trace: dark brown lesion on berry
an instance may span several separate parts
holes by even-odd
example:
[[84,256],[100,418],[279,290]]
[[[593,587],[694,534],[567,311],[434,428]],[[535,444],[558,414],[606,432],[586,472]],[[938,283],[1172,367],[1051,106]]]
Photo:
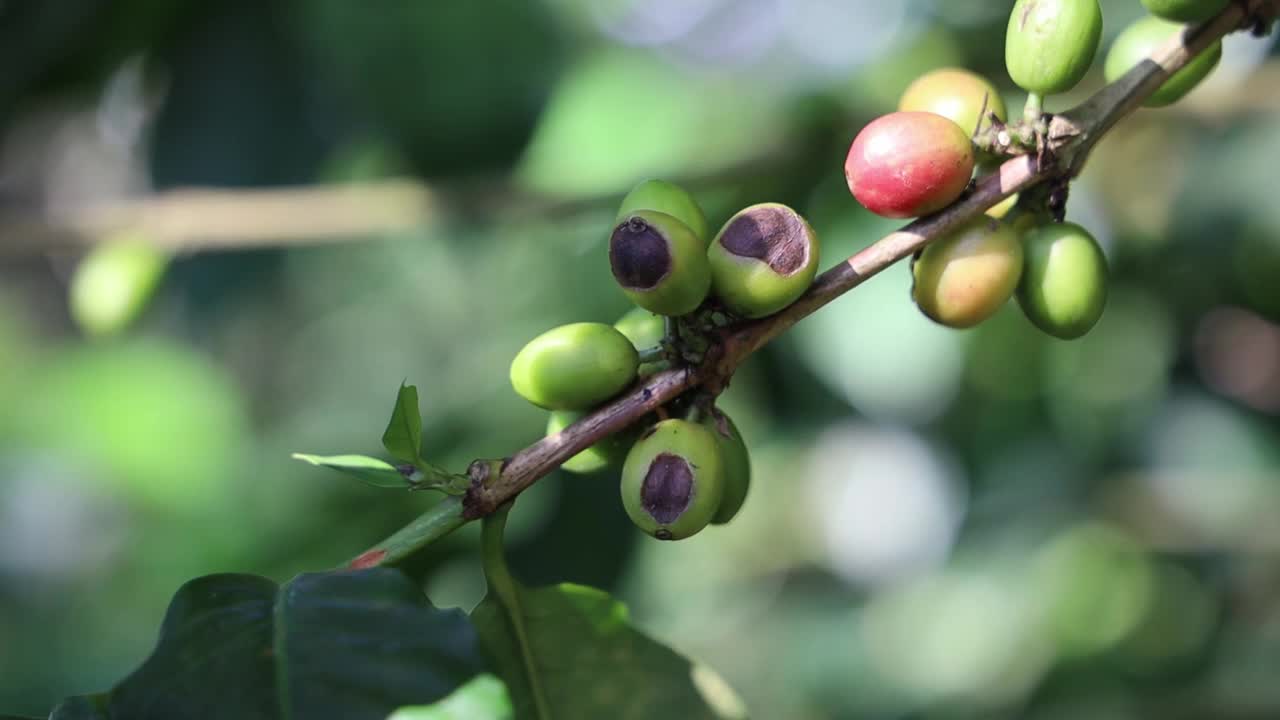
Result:
[[616,279],[623,287],[645,291],[654,287],[671,271],[672,261],[667,240],[659,230],[640,217],[632,216],[618,225],[611,236],[609,254],[612,271]]
[[643,509],[659,523],[668,524],[675,522],[688,508],[693,498],[693,472],[687,461],[680,456],[668,453],[661,453],[651,462],[641,488],[641,504]]
[[783,206],[768,205],[748,209],[734,218],[721,234],[718,241],[726,250],[735,255],[761,260],[766,263],[778,274],[788,276],[800,271],[809,261],[811,245],[811,231],[803,219],[793,211]]

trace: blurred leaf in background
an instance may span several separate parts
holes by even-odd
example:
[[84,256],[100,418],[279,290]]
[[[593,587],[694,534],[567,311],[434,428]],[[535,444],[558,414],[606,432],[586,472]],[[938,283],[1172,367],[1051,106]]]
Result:
[[[662,176],[691,188],[714,228],[750,202],[785,201],[814,223],[828,268],[893,228],[850,199],[839,169],[852,135],[924,70],[957,64],[985,74],[1018,106],[1001,57],[1008,4],[962,1],[664,0],[341,3],[336,0],[203,3],[0,3],[0,249],[33,237],[7,223],[11,215],[53,226],[97,207],[126,207],[172,188],[364,187],[388,180],[422,183],[421,225],[384,233],[225,252],[178,249],[134,324],[109,339],[91,341],[75,326],[68,291],[78,253],[4,253],[0,268],[0,709],[40,716],[62,698],[106,689],[151,652],[167,601],[187,579],[219,572],[252,572],[277,581],[344,562],[431,505],[430,494],[380,491],[290,459],[296,449],[384,456],[378,441],[402,379],[420,391],[422,455],[457,473],[476,457],[502,457],[542,436],[547,416],[519,399],[506,382],[510,358],[529,339],[558,323],[616,320],[628,307],[608,272],[606,241],[620,195],[643,176]],[[755,482],[739,518],[676,545],[644,539],[621,512],[615,474],[551,475],[519,499],[507,533],[514,572],[532,585],[595,584],[629,605],[636,628],[722,674],[757,718],[1268,718],[1280,716],[1274,659],[1280,655],[1280,542],[1273,519],[1280,510],[1280,222],[1271,179],[1280,127],[1280,61],[1273,41],[1229,37],[1220,69],[1179,105],[1132,115],[1103,143],[1073,189],[1068,215],[1098,234],[1111,265],[1112,300],[1093,334],[1071,343],[1043,338],[1011,306],[972,332],[939,329],[911,307],[907,267],[892,267],[749,360],[723,399],[752,449]],[[463,528],[404,568],[442,606],[472,609],[484,595],[475,528]],[[1142,10],[1133,0],[1103,2],[1108,38]],[[1097,67],[1074,95],[1049,100],[1053,112],[1102,85]],[[207,221],[176,214],[167,229]]]

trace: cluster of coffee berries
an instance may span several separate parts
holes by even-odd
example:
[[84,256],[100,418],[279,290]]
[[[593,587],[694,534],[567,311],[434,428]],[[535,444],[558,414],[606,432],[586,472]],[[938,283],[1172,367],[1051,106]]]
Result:
[[[553,436],[642,377],[674,364],[689,361],[686,345],[696,348],[708,340],[698,335],[737,320],[771,316],[794,302],[813,282],[819,261],[819,242],[811,226],[793,209],[777,203],[754,204],[733,215],[713,238],[703,209],[686,190],[664,181],[646,180],[624,197],[609,242],[609,260],[614,278],[635,306],[612,326],[600,323],[576,323],[557,327],[529,342],[516,356],[509,372],[514,389],[533,404],[551,410],[546,432]],[[562,464],[570,472],[591,473],[622,463],[621,495],[624,509],[638,527],[659,540],[688,538],[710,524],[725,524],[737,514],[747,495],[751,473],[747,447],[732,420],[704,396],[677,399],[657,417],[600,441]]]
[[[1012,80],[1029,94],[1023,121],[1007,127],[1006,107],[991,82],[966,70],[944,69],[921,76],[902,94],[898,111],[873,120],[854,139],[845,162],[846,179],[853,196],[870,211],[889,218],[910,218],[939,211],[962,196],[974,176],[999,161],[974,143],[994,127],[1016,130],[1007,134],[1027,139],[1021,152],[1043,150],[1048,119],[1042,111],[1043,97],[1075,88],[1093,62],[1101,36],[1102,14],[1097,0],[1018,0],[1010,15],[1006,39],[1006,66]],[[1014,295],[1030,322],[1052,336],[1069,340],[1084,335],[1101,317],[1107,294],[1107,264],[1096,241],[1085,228],[1061,220],[1061,193],[1013,197],[926,247],[913,261],[913,299],[924,314],[942,325],[969,328],[992,316]],[[1137,21],[1118,36],[1105,62],[1106,80],[1114,82],[1185,27],[1177,23],[1202,21],[1221,11],[1229,0],[1141,0],[1154,15]],[[1219,41],[1170,78],[1146,101],[1149,106],[1167,105],[1183,97],[1215,67],[1222,53]]]

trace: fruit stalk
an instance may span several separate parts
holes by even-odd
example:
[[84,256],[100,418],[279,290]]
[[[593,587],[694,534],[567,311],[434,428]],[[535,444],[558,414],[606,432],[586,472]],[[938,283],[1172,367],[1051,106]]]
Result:
[[543,439],[509,457],[496,477],[476,478],[460,503],[449,497],[415,522],[360,556],[366,566],[393,564],[463,524],[490,514],[574,455],[699,385],[721,386],[744,359],[805,317],[897,262],[906,258],[1011,195],[1047,181],[1070,177],[1077,173],[1094,145],[1122,118],[1138,109],[1170,76],[1223,36],[1280,16],[1280,0],[1251,0],[1247,3],[1231,3],[1213,19],[1171,39],[1150,58],[1076,108],[1053,118],[1049,138],[1055,151],[1042,161],[1032,154],[1015,157],[978,182],[974,190],[944,210],[911,223],[877,241],[819,276],[802,297],[779,313],[721,330],[702,365],[659,372],[553,437]]

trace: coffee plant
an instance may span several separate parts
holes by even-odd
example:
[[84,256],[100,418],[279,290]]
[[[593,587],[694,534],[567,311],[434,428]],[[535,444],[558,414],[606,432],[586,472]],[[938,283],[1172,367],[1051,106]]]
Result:
[[[931,72],[903,87],[899,109],[854,132],[843,166],[852,199],[885,218],[919,218],[818,275],[823,243],[802,215],[779,202],[746,206],[715,229],[692,193],[663,179],[643,182],[623,198],[613,227],[600,227],[617,287],[637,306],[613,324],[569,321],[529,340],[509,364],[512,390],[548,413],[545,438],[505,457],[479,459],[459,473],[425,459],[416,387],[403,383],[381,440],[389,457],[296,454],[295,458],[379,487],[443,495],[423,516],[351,559],[343,568],[302,575],[282,585],[251,575],[212,575],[191,581],[176,591],[151,658],[108,691],[65,700],[49,716],[55,720],[218,718],[326,718],[418,720],[465,717],[551,719],[745,717],[748,711],[715,672],[648,638],[629,623],[625,607],[599,589],[569,584],[530,588],[511,575],[504,556],[503,533],[519,494],[557,468],[581,474],[616,468],[619,503],[640,534],[675,543],[701,532],[732,532],[734,516],[752,499],[752,483],[786,482],[787,478],[753,477],[747,439],[717,403],[741,361],[802,319],[896,262],[910,260],[914,282],[909,301],[934,322],[953,328],[978,326],[1014,298],[1031,326],[1065,342],[1086,335],[1106,311],[1109,268],[1089,229],[1062,220],[1070,186],[1101,136],[1137,107],[1173,104],[1215,69],[1224,34],[1241,29],[1267,34],[1280,9],[1276,0],[1141,0],[1151,14],[1122,32],[1105,57],[1106,87],[1073,109],[1055,115],[1044,111],[1045,97],[1072,91],[1095,59],[1103,27],[1098,0],[1018,0],[1010,13],[1004,51],[1009,77],[1028,94],[1023,114],[1011,118],[990,80],[958,67]],[[438,609],[396,567],[466,523],[482,523],[481,558],[488,593],[471,614]],[[73,296],[121,274],[140,276],[143,296],[163,267],[163,260],[126,243],[103,248],[73,282]],[[85,317],[90,327],[115,325],[119,317]]]

